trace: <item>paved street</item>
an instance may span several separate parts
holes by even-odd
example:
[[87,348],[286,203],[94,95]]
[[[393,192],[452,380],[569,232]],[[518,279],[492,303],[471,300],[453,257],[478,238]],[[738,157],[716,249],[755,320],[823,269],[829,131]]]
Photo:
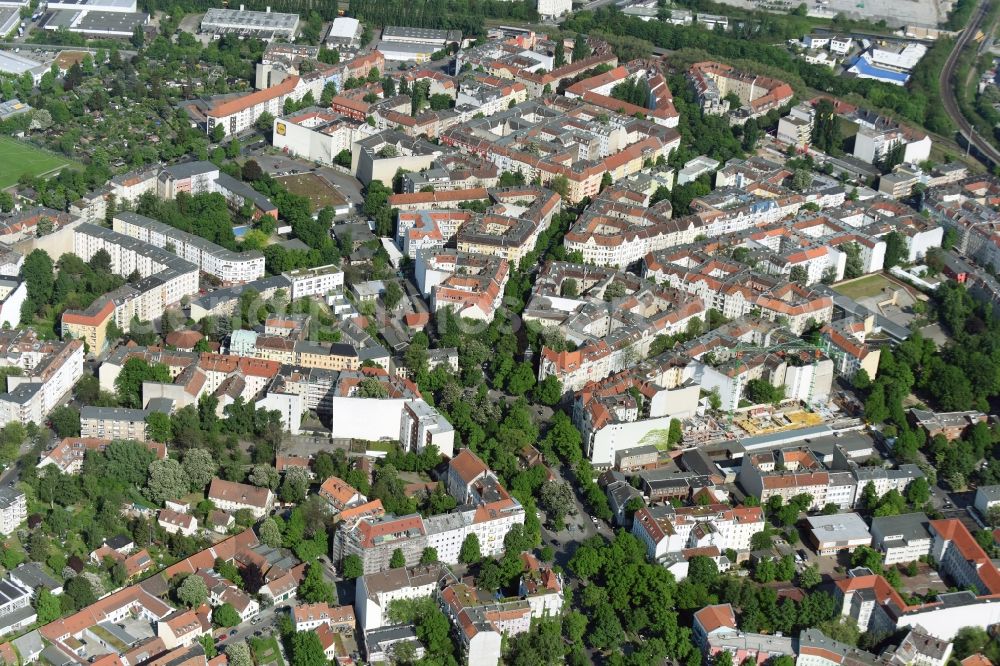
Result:
[[[217,649],[221,652],[229,645],[241,641],[248,641],[259,632],[263,635],[278,635],[277,623],[281,613],[288,613],[286,606],[274,606],[269,608],[262,610],[257,619],[256,624],[244,623],[233,629],[226,629],[223,636],[216,640]],[[278,642],[280,648],[281,644],[280,638]],[[220,635],[221,630],[215,634]],[[234,629],[236,633],[231,635]]]
[[602,521],[594,522],[582,501],[579,490],[573,482],[568,480],[570,476],[570,470],[561,466],[552,466],[557,481],[567,481],[573,489],[573,497],[577,515],[565,518],[566,528],[559,532],[554,532],[546,528],[543,521],[542,534],[543,545],[550,545],[556,550],[555,563],[565,568],[579,545],[584,541],[599,534],[609,539],[613,537],[613,532],[607,524]]

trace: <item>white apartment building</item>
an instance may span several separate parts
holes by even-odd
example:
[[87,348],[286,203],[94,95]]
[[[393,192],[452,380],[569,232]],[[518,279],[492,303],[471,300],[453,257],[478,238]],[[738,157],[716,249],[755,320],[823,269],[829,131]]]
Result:
[[192,536],[197,530],[198,524],[197,519],[193,516],[185,513],[181,513],[168,509],[164,509],[159,512],[157,519],[157,523],[169,534],[181,534],[185,536]]
[[867,485],[871,482],[877,496],[881,497],[891,490],[896,490],[902,494],[910,482],[918,478],[923,478],[924,474],[916,464],[904,464],[895,469],[887,469],[879,467],[860,467],[854,470],[854,474],[857,481],[858,493],[859,498]]
[[293,615],[296,632],[312,631],[324,625],[333,628],[349,627],[352,632],[355,624],[355,616],[354,609],[350,606],[331,606],[326,603],[314,603],[310,604],[301,604],[293,609]]
[[524,525],[525,513],[523,507],[515,499],[505,499],[500,501],[486,503],[469,510],[429,517],[424,522],[427,533],[427,546],[436,548],[440,561],[449,564],[457,563],[461,546],[467,536],[474,533],[479,540],[481,553],[485,557],[494,557],[502,555],[504,551],[503,540],[514,524]]
[[323,296],[332,291],[342,290],[344,286],[344,272],[337,264],[331,264],[312,268],[304,268],[282,274],[291,282],[290,297],[293,301],[305,297],[315,295]]
[[986,517],[988,512],[992,507],[1000,505],[1000,485],[993,485],[989,486],[981,486],[977,488],[974,503],[975,508],[978,510],[981,516]]
[[932,143],[928,135],[908,137],[903,129],[898,127],[877,127],[860,122],[853,152],[854,157],[871,164],[883,158],[896,146],[904,143],[903,163],[920,163],[929,159]]
[[356,578],[355,613],[362,632],[382,627],[387,623],[387,611],[392,602],[398,600],[411,600],[433,596],[442,578],[447,575],[447,571],[439,564],[427,565],[384,570],[379,572]]
[[[277,118],[283,115],[285,99],[301,100],[308,91],[317,86],[307,84],[300,76],[290,76],[275,85],[237,98],[224,101],[205,112],[207,118],[206,129],[210,135],[216,125],[221,125],[228,135],[238,134],[253,127],[259,117],[266,112]],[[318,90],[314,90],[314,98],[320,98],[325,80],[317,77]]]
[[25,282],[18,278],[0,277],[0,327],[14,328],[19,324],[21,309],[27,298],[27,287]]
[[167,306],[179,302],[184,296],[198,293],[198,266],[164,250],[121,233],[88,223],[83,223],[74,230],[74,253],[85,261],[89,261],[99,250],[105,250],[111,257],[112,272],[123,277],[136,272],[144,279],[132,291],[132,297],[127,299],[131,305],[132,311],[144,320],[157,320]]
[[6,536],[12,534],[20,524],[26,520],[27,514],[26,496],[22,491],[14,487],[0,489],[0,533]]
[[274,146],[291,155],[326,164],[333,164],[337,156],[344,150],[351,151],[354,142],[377,133],[378,129],[361,120],[348,118],[319,107],[311,107],[287,116],[275,117],[272,135]]
[[0,424],[4,425],[15,422],[26,426],[30,423],[42,423],[46,413],[42,408],[42,386],[40,382],[21,383],[17,388],[0,395]]
[[441,454],[449,458],[453,457],[454,451],[455,431],[449,422],[435,409],[429,405],[421,398],[410,402],[404,403],[400,419],[400,444],[403,450],[420,452],[429,445],[434,445]]
[[873,517],[871,525],[871,530],[873,547],[883,554],[884,564],[889,565],[912,562],[931,553],[933,540],[929,530],[929,519],[924,513],[910,513],[896,516],[882,517]]
[[240,252],[233,252],[199,237],[179,230],[152,219],[129,212],[123,212],[116,215],[113,222],[113,227],[115,231],[159,248],[167,249],[181,258],[198,266],[202,271],[212,275],[227,283],[244,283],[263,277],[264,273],[264,256],[260,251]]
[[[7,384],[9,392],[0,396],[5,411],[12,415],[5,423],[16,420],[26,425],[29,422],[39,423],[70,391],[83,374],[84,350],[82,341],[69,340],[64,343],[39,343],[40,357],[26,365],[20,365],[24,371],[24,375],[8,377]],[[23,359],[29,363],[29,355]],[[13,417],[13,412],[17,413],[17,418]],[[41,418],[35,418],[40,413]]]
[[145,442],[147,438],[145,419],[149,412],[147,410],[137,409],[85,406],[81,410],[81,436],[85,438],[94,438],[112,440],[130,440]]
[[723,505],[675,508],[668,504],[640,509],[636,512],[631,532],[646,545],[648,556],[655,561],[667,554],[679,552],[685,549],[715,546],[721,551],[731,549],[741,552],[749,551],[752,536],[764,529],[764,516],[760,507],[739,507],[733,508]]

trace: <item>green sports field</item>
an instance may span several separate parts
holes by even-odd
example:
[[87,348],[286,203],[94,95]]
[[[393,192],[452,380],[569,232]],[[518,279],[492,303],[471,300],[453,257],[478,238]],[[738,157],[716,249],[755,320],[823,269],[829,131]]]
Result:
[[40,175],[53,171],[72,163],[68,160],[41,150],[25,142],[7,137],[0,137],[0,189],[5,188],[17,183],[19,177],[26,173]]

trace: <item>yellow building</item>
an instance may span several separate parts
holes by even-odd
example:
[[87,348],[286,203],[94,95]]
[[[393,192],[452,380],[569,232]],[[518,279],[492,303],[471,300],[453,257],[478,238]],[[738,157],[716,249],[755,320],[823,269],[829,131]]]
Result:
[[68,310],[63,313],[61,320],[61,334],[64,339],[70,338],[82,340],[87,346],[90,354],[98,354],[103,351],[107,341],[107,326],[114,316],[115,312],[115,304],[111,299],[101,298],[96,301],[88,308],[84,310]]

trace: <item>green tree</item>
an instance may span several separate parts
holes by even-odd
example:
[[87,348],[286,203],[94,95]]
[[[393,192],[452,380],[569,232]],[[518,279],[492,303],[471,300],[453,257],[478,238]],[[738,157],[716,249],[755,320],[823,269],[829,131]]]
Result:
[[475,564],[482,560],[482,556],[478,536],[474,533],[470,533],[465,538],[462,544],[459,555],[459,562],[466,564]]
[[83,575],[78,575],[68,581],[65,587],[65,593],[69,598],[73,600],[74,608],[78,610],[93,604],[97,601],[97,597],[91,584]]
[[265,134],[265,136],[269,136],[273,130],[275,117],[270,112],[264,111],[258,118],[255,124],[257,130]]
[[404,293],[397,281],[390,281],[386,286],[386,290],[383,297],[385,305],[388,310],[395,310],[404,296]]
[[212,623],[219,627],[233,627],[239,625],[242,621],[239,615],[233,606],[227,602],[213,609],[212,616]]
[[509,393],[519,396],[523,395],[533,388],[536,382],[535,375],[531,364],[525,361],[518,364],[508,379],[507,389]]
[[212,130],[210,135],[213,143],[220,143],[226,137],[226,132],[224,127],[221,123],[215,125]]
[[335,599],[335,592],[333,586],[328,583],[324,578],[321,565],[317,563],[309,564],[305,577],[299,587],[298,592],[299,597],[309,603],[334,603]]
[[393,552],[390,559],[389,566],[391,568],[400,568],[406,566],[406,561],[404,553],[401,549],[397,548]]
[[253,660],[251,654],[250,649],[245,641],[239,641],[226,646],[225,650],[228,666],[253,666]]
[[150,439],[156,442],[167,443],[173,440],[171,420],[168,414],[161,412],[151,412],[146,417],[147,432]]
[[42,588],[39,591],[34,603],[34,607],[37,614],[39,623],[46,624],[59,618],[62,613],[60,599],[46,589]]
[[350,580],[358,578],[364,575],[363,562],[359,556],[352,554],[345,557],[341,564],[341,574],[344,579]]
[[156,503],[161,504],[169,499],[178,499],[189,492],[190,482],[180,463],[172,458],[162,460],[156,460],[149,464],[149,477],[147,483],[147,496]]
[[312,631],[295,632],[291,639],[291,661],[294,666],[327,666],[328,662],[318,635]]
[[79,436],[81,431],[80,412],[76,409],[64,405],[56,408],[50,412],[49,419],[53,429],[60,438]]
[[536,384],[533,393],[535,400],[545,405],[552,406],[557,405],[563,395],[563,390],[560,380],[554,375],[548,375],[546,378]]
[[52,260],[45,251],[35,249],[25,258],[22,268],[22,272],[26,285],[27,296],[21,310],[21,321],[25,324],[30,324],[37,313],[48,303],[52,297],[55,281],[53,272],[54,268]]
[[115,385],[121,405],[125,407],[138,408],[142,407],[142,384],[147,381],[151,382],[168,383],[172,382],[169,370],[164,364],[156,363],[151,365],[141,358],[134,357],[127,360],[115,380]]
[[675,446],[681,442],[683,438],[683,434],[682,425],[679,419],[673,418],[669,421],[668,442],[671,447]]
[[188,575],[177,588],[176,593],[178,601],[190,608],[194,608],[199,606],[204,603],[208,596],[208,591],[206,583],[200,576],[194,575]]
[[911,506],[918,507],[924,506],[930,499],[930,486],[925,477],[919,477],[910,482],[905,489],[905,499]]
[[269,517],[264,520],[259,527],[260,539],[264,544],[273,548],[281,546],[281,532],[274,518]]
[[[107,446],[103,458],[94,457],[95,464],[100,466],[100,472],[110,480],[126,486],[138,487],[145,484],[148,474],[149,466],[156,457],[147,447],[140,443],[128,441],[114,441]],[[89,458],[85,462],[85,469]]]
[[834,156],[842,153],[842,139],[840,127],[840,118],[835,112],[835,108],[832,101],[828,98],[822,98],[816,105],[813,123],[812,138],[812,144],[824,152]]
[[420,562],[421,565],[431,564],[439,561],[437,551],[434,547],[428,547],[423,550],[421,555]]
[[822,577],[816,565],[812,565],[805,568],[800,574],[799,580],[800,586],[810,590],[822,582]]
[[907,260],[908,252],[906,240],[902,235],[895,231],[890,231],[883,239],[886,245],[884,260],[884,267],[887,269],[900,264]]

